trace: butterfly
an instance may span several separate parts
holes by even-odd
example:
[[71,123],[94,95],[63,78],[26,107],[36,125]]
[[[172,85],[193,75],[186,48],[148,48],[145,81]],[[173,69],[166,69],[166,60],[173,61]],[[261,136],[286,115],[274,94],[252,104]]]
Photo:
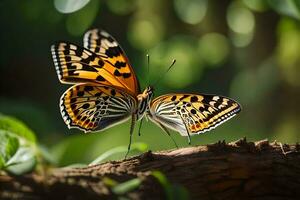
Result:
[[124,52],[116,40],[109,34],[103,30],[94,29],[86,32],[83,41],[83,47],[67,42],[57,42],[51,46],[52,55],[57,74],[60,82],[67,84],[74,84],[61,96],[60,103],[60,110],[64,121],[69,128],[79,128],[85,132],[98,131],[102,131],[125,121],[131,118],[129,150],[135,123],[145,117],[149,119],[160,127],[170,136],[169,129],[175,130],[183,136],[187,136],[190,143],[190,136],[202,133],[211,130],[234,116],[241,111],[241,106],[234,100],[223,96],[203,94],[178,94],[174,93],[170,94],[166,94],[153,99],[154,93],[153,87],[149,86],[142,92],[140,88],[138,80],[130,63]]

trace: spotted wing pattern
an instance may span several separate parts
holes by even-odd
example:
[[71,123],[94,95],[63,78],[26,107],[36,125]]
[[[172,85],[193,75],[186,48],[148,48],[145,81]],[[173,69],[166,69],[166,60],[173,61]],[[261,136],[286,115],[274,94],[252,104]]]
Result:
[[[109,34],[105,31],[103,30],[93,29],[88,31],[87,31],[85,35],[84,36],[84,47],[90,50],[98,55],[107,63],[108,63],[118,69],[119,73],[122,74],[133,73],[133,69],[125,53],[122,49],[121,47],[115,39]],[[136,77],[134,76],[129,76],[126,81],[127,83],[130,87],[135,89],[135,95],[139,94],[140,90],[138,82]]]
[[151,104],[150,113],[150,119],[155,122],[166,126],[174,130],[179,131],[181,135],[185,136],[202,133],[210,130],[221,124],[236,115],[241,109],[240,105],[233,100],[226,97],[211,95],[180,94],[168,94],[159,97],[153,100]]
[[127,68],[122,65],[113,65],[105,60],[95,53],[87,49],[68,43],[64,42],[60,42],[55,44],[51,46],[52,55],[58,76],[61,82],[66,83],[78,83],[93,82],[98,83],[102,85],[111,85],[126,91],[131,94],[135,96],[137,90],[135,84],[136,78],[134,73],[131,68]]
[[92,131],[103,130],[128,119],[131,115],[132,111],[136,104],[136,99],[126,93],[116,89],[112,87],[96,85],[87,83],[75,85],[68,89],[62,96],[60,102],[60,107],[63,119],[69,128],[74,127],[80,128],[86,132]]

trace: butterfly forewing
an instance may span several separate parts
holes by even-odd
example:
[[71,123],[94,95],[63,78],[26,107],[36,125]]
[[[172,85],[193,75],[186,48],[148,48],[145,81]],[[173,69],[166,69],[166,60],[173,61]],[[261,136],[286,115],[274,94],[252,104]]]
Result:
[[132,67],[125,53],[121,47],[115,39],[109,34],[102,30],[94,29],[88,31],[84,36],[84,47],[90,50],[101,57],[106,63],[108,63],[115,68],[114,75],[118,78],[122,79],[128,86],[134,90],[136,96],[140,92],[139,85],[137,79],[135,75]]
[[82,84],[76,85],[70,88],[62,95],[60,105],[62,115],[65,122],[69,127],[76,127],[82,129],[87,132],[90,131],[103,130],[123,121],[128,119],[135,108],[136,100],[128,94],[114,88],[106,86],[101,86],[89,84]]
[[135,75],[131,68],[122,69],[122,73],[119,68],[104,60],[100,56],[93,52],[87,49],[69,43],[63,42],[59,42],[59,43],[52,45],[51,49],[54,62],[58,76],[61,82],[66,83],[79,83],[92,82],[97,83],[103,85],[107,85],[114,86],[118,88],[122,89],[133,95],[136,95],[137,88],[134,85]]
[[239,104],[233,100],[226,97],[211,95],[180,94],[169,94],[158,97],[154,100],[151,105],[150,111],[152,120],[160,123],[172,129],[179,131],[181,135],[187,136],[188,134],[192,135],[201,133],[212,129],[231,118],[238,113],[241,109]]

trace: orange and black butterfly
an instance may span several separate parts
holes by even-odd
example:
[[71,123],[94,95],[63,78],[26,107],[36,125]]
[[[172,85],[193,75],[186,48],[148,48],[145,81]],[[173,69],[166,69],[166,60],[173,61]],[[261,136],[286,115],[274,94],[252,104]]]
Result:
[[132,121],[130,129],[130,140],[129,149],[131,142],[131,138],[136,121],[143,119],[144,115],[159,126],[169,135],[168,128],[177,131],[183,136],[188,136],[189,140],[191,135],[199,134],[210,130],[221,124],[236,115],[241,109],[240,105],[235,101],[229,98],[217,95],[195,94],[168,94],[158,97],[153,100],[153,88],[150,86],[141,92],[137,78],[131,65],[123,50],[113,37],[103,30],[94,29],[87,32],[84,36],[84,48],[67,42],[59,42],[51,46],[53,59],[59,79],[62,83],[73,84],[62,96],[60,102],[60,108],[63,119],[69,128],[78,128],[86,132],[95,131],[101,131],[127,120],[131,118]]

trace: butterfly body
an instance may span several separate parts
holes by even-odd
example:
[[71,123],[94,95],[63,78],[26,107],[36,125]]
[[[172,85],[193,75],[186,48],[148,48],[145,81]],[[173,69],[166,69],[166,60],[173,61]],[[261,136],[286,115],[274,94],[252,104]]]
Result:
[[60,102],[60,108],[63,119],[69,128],[78,128],[86,132],[97,131],[102,131],[108,128],[125,121],[131,118],[132,121],[130,131],[131,136],[136,121],[141,120],[145,117],[148,118],[159,126],[169,134],[168,129],[172,129],[178,132],[183,136],[188,136],[198,134],[212,129],[236,115],[241,109],[240,105],[235,101],[229,98],[217,95],[195,94],[166,94],[153,99],[154,94],[151,86],[148,87],[141,93],[139,83],[131,66],[124,52],[113,37],[106,32],[101,30],[94,29],[87,32],[84,37],[84,48],[67,42],[59,42],[51,46],[51,50],[54,63],[59,79],[62,83],[73,84],[62,96]]

